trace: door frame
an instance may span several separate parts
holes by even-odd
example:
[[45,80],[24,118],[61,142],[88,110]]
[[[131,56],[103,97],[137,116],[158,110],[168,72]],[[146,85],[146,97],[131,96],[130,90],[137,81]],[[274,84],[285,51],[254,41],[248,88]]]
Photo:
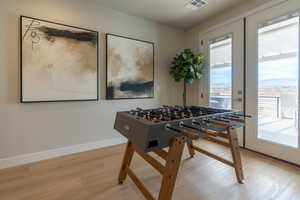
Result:
[[[244,102],[241,102],[237,105],[235,100],[239,97],[244,101],[244,80],[242,80],[244,77],[244,43],[238,41],[244,41],[244,19],[240,19],[232,22],[223,26],[220,26],[216,29],[211,29],[203,34],[199,34],[199,52],[203,52],[206,58],[207,70],[204,77],[200,81],[198,91],[202,94],[197,96],[204,96],[208,98],[199,97],[198,104],[209,105],[210,91],[210,57],[209,41],[226,36],[231,35],[232,37],[232,107],[240,110],[244,110]],[[245,133],[242,127],[238,132],[239,137],[239,145],[244,147]],[[241,96],[238,96],[238,91],[242,92]],[[241,52],[239,56],[237,52]],[[239,65],[241,67],[235,67]],[[241,74],[241,76],[238,75]]]
[[[245,45],[245,75],[250,75],[245,77],[245,90],[250,91],[250,93],[245,93],[245,111],[249,114],[253,114],[253,105],[247,104],[246,105],[246,101],[250,100],[254,101],[250,97],[254,95],[257,101],[257,96],[258,82],[257,84],[258,72],[258,25],[269,20],[275,19],[286,15],[298,12],[300,15],[300,4],[293,0],[282,5],[271,8],[263,12],[265,13],[259,12],[254,15],[250,16],[245,19],[245,34],[247,33],[247,29],[251,29],[248,33],[253,29],[255,24],[255,32],[245,35],[245,42],[249,41],[253,41],[252,44]],[[292,163],[296,165],[300,165],[300,159],[296,156],[300,154],[300,140],[299,127],[298,130],[298,148],[292,147],[286,145],[280,144],[273,142],[260,139],[257,138],[258,132],[257,127],[258,129],[257,123],[258,117],[253,115],[253,119],[249,119],[246,127],[245,142],[245,148],[256,152],[288,162]],[[300,90],[300,53],[298,53],[298,67],[299,71],[298,86],[298,90]],[[251,80],[255,79],[255,85],[249,83],[249,76]],[[298,34],[299,40],[299,49],[300,47],[300,30]],[[298,103],[300,98],[300,91],[298,91]],[[255,105],[256,108],[255,115],[257,114],[257,103]],[[298,112],[298,122],[299,120],[300,112]],[[252,68],[255,67],[255,70]],[[252,93],[255,91],[255,94]],[[300,28],[300,21],[299,26]],[[298,107],[299,110],[299,104]]]

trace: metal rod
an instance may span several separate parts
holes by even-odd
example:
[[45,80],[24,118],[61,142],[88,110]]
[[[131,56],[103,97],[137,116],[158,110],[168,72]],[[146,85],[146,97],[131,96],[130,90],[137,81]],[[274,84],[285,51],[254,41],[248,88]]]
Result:
[[175,131],[182,134],[183,135],[189,138],[194,139],[198,139],[199,137],[197,134],[187,131],[183,129],[176,129],[178,128],[171,127],[171,125],[165,127],[167,128],[167,129]]
[[280,117],[279,112],[280,109],[279,104],[280,97],[275,98],[277,99],[277,118],[279,118]]
[[207,135],[214,136],[215,136],[216,138],[217,134],[215,131],[207,130],[200,128],[195,127],[184,124],[180,124],[183,126],[187,128],[193,129],[198,131],[202,133]]
[[180,133],[184,132],[183,131],[179,129],[175,128],[170,125],[167,124],[166,126],[166,130],[167,129]]

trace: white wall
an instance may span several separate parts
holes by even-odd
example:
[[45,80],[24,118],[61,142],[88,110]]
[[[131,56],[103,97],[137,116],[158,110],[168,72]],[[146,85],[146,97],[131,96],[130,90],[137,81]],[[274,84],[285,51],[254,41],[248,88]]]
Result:
[[[0,159],[26,154],[108,139],[121,136],[113,128],[114,119],[116,111],[127,110],[137,107],[156,107],[163,104],[181,104],[181,85],[175,84],[168,75],[169,68],[172,57],[184,47],[184,32],[140,18],[127,15],[117,11],[106,8],[91,0],[87,1],[55,0],[0,0],[0,100]],[[100,35],[100,86],[101,100],[97,102],[19,104],[20,91],[19,68],[19,15],[29,16],[99,31]],[[103,35],[107,32],[155,42],[155,76],[156,86],[154,99],[146,100],[124,100],[110,101],[104,100],[105,86],[105,40]]]

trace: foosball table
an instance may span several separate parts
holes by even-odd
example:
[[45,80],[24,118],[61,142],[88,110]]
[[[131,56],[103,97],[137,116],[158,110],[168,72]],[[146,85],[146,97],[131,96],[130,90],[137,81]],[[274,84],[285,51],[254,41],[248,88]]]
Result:
[[[114,128],[129,140],[128,141],[119,176],[119,183],[122,184],[128,175],[143,194],[147,200],[155,200],[156,198],[149,192],[130,167],[130,163],[135,152],[138,154],[162,175],[162,182],[158,200],[171,200],[184,147],[186,144],[191,157],[193,157],[196,151],[204,154],[234,168],[238,182],[242,184],[244,179],[241,158],[239,149],[236,128],[245,126],[245,118],[250,117],[239,111],[235,110],[228,110],[205,107],[193,106],[186,107],[178,106],[164,106],[156,109],[144,109],[138,108],[134,110],[117,113]],[[232,161],[227,160],[193,144],[193,140],[204,139],[226,147],[230,149],[232,156]],[[161,157],[165,162],[163,164],[149,154],[153,153]]]

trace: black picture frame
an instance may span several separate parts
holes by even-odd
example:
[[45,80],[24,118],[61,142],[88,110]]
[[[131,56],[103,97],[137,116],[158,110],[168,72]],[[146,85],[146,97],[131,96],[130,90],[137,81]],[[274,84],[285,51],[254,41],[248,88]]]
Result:
[[[106,90],[106,100],[122,100],[139,99],[154,99],[155,97],[155,43],[150,41],[143,40],[129,37],[115,34],[110,33],[106,33],[106,82],[105,80],[106,86],[105,84]],[[110,36],[117,37],[126,39],[131,40],[147,43],[152,45],[153,53],[152,57],[153,59],[153,74],[152,74],[154,85],[153,91],[153,95],[150,97],[143,97],[125,98],[109,98],[108,91],[108,37]]]
[[[99,32],[93,30],[65,24],[55,22],[28,16],[20,15],[19,20],[19,30],[20,50],[19,48],[20,54],[20,103],[42,103],[61,102],[71,102],[92,101],[99,101]],[[96,74],[97,82],[96,80],[97,87],[96,85],[97,91],[96,98],[92,99],[87,99],[61,100],[53,100],[29,101],[25,101],[23,98],[23,37],[22,33],[23,23],[22,25],[23,18],[25,18],[39,21],[53,24],[67,27],[91,32],[96,34],[96,52],[97,56],[96,65],[97,70]]]

